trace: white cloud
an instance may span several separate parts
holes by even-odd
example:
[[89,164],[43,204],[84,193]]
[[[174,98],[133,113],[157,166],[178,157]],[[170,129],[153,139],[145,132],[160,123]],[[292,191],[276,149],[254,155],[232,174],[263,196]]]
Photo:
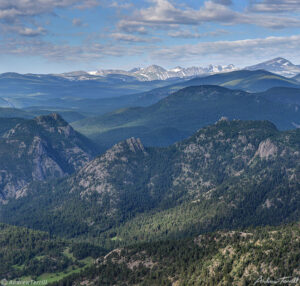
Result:
[[203,7],[198,10],[188,8],[183,10],[176,7],[167,0],[153,0],[155,5],[150,7],[146,9],[142,9],[137,16],[137,20],[143,21],[147,23],[158,24],[180,24],[195,25],[208,21],[218,21],[230,23],[239,14],[222,5],[214,2],[208,1],[205,2]]
[[133,21],[121,20],[120,20],[117,25],[117,30],[128,33],[149,34],[148,33],[148,31],[146,27],[148,25],[142,25],[142,23]]
[[278,56],[288,56],[286,57],[294,56],[299,58],[298,48],[300,44],[300,34],[288,37],[272,37],[231,41],[202,42],[197,44],[191,44],[162,48],[151,53],[153,58],[165,61],[174,61],[175,59],[178,61],[194,60],[206,57],[214,58],[223,62],[226,58],[226,62],[234,61],[235,62],[240,61],[241,63],[246,60],[248,61],[252,58],[258,59],[263,58],[270,58]]
[[76,9],[82,9],[80,10],[86,9],[95,8],[93,7],[99,6],[99,0],[82,0],[80,1],[76,1],[80,3],[74,7],[78,8]]
[[152,5],[147,8],[138,10],[130,17],[126,19],[122,19],[119,23],[118,28],[122,30],[130,30],[134,31],[134,27],[149,27],[156,28],[154,27],[164,28],[176,25],[193,25],[198,26],[206,22],[211,22],[220,23],[226,25],[247,24],[256,25],[273,29],[277,29],[295,27],[300,27],[300,19],[293,17],[277,17],[270,15],[264,15],[263,17],[259,14],[248,12],[250,11],[242,12],[238,12],[230,9],[228,5],[221,4],[220,1],[205,1],[203,5],[198,9],[186,8],[178,8],[168,0],[151,0]]
[[[65,8],[70,7],[78,9],[90,8],[96,5],[98,5],[100,0],[0,0],[0,20],[1,30],[0,30],[3,35],[9,33],[22,36],[34,37],[46,34],[46,28],[40,27],[44,24],[38,24],[35,17],[45,14],[49,14],[54,13],[56,8]],[[72,24],[78,26],[83,25],[79,19],[74,19]],[[24,27],[26,26],[34,26],[32,27]]]
[[266,0],[258,1],[252,0],[250,6],[250,10],[257,12],[279,13],[284,12],[289,12],[300,11],[300,4],[299,0]]
[[226,34],[230,33],[229,32],[225,30],[218,30],[209,32],[201,33],[195,32],[188,30],[176,30],[168,32],[168,36],[169,36],[173,38],[194,39],[208,37],[214,37]]
[[115,40],[128,42],[137,43],[155,42],[159,41],[159,39],[154,37],[150,38],[140,37],[135,35],[122,33],[112,33],[112,36]]
[[70,44],[60,45],[43,41],[37,38],[31,38],[30,40],[26,38],[18,39],[14,37],[0,43],[0,55],[11,55],[24,57],[29,56],[40,56],[53,62],[88,62],[107,57],[125,57],[139,55],[150,49],[149,45],[145,46],[130,46],[130,47],[119,45],[92,43],[87,43],[83,45],[68,45]]
[[132,3],[126,2],[121,2],[121,3],[117,1],[113,1],[109,6],[114,8],[123,9],[128,9],[133,7],[134,5]]
[[22,28],[17,29],[18,34],[22,36],[33,37],[39,36],[45,34],[46,32],[46,31],[43,27],[39,27],[36,29],[26,27],[22,27]]
[[[270,58],[280,56],[290,58],[299,59],[300,65],[300,59],[298,49],[300,42],[300,35],[285,37],[272,37],[231,41],[202,42],[195,44],[190,44],[174,46],[155,46],[148,43],[137,45],[123,45],[122,42],[127,42],[124,38],[118,45],[112,44],[103,44],[92,42],[87,42],[82,45],[56,44],[43,41],[36,37],[9,38],[0,42],[0,55],[11,55],[23,57],[32,56],[38,56],[47,59],[51,62],[74,62],[88,63],[95,60],[107,58],[124,57],[128,58],[138,55],[142,58],[146,55],[149,60],[172,66],[176,63],[176,65],[196,65],[200,63],[216,63],[220,64],[237,63],[241,66],[246,65]],[[135,43],[138,39],[128,39]],[[30,34],[29,30],[26,34]]]
[[20,17],[30,17],[38,15],[47,13],[51,13],[56,8],[63,8],[76,5],[77,8],[89,8],[99,4],[99,0],[0,0],[0,19],[10,21],[16,21]]

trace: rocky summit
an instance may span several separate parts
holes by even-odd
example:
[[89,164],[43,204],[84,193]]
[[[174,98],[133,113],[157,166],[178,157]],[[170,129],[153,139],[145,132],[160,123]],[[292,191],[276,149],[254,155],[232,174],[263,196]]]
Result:
[[40,116],[30,120],[24,120],[5,132],[0,139],[0,201],[3,203],[12,198],[17,198],[24,195],[28,183],[32,181],[41,181],[50,178],[59,178],[71,173],[80,168],[90,160],[95,153],[95,149],[90,141],[76,131],[60,116],[56,113],[46,116]]

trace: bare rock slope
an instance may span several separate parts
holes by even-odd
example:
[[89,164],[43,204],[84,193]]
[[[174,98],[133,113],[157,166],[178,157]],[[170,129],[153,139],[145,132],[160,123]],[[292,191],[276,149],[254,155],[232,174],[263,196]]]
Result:
[[53,114],[46,116],[40,116],[32,120],[27,120],[23,121],[3,134],[2,138],[0,138],[0,202],[4,203],[9,199],[24,195],[25,187],[32,181],[41,181],[50,178],[59,178],[72,173],[80,168],[93,158],[95,149],[90,141],[76,131],[57,114]]

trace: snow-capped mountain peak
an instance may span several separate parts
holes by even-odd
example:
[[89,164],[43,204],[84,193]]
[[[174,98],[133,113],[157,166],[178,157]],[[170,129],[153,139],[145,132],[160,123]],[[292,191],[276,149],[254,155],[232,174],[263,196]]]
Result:
[[278,58],[275,58],[271,60],[265,62],[265,64],[269,64],[272,65],[276,64],[283,65],[294,65],[291,62],[281,57],[276,57]]
[[166,70],[160,66],[156,65],[152,65],[150,66],[149,66],[145,68],[141,69],[141,72],[159,73],[163,73],[167,71]]
[[[238,70],[233,64],[225,65],[213,65],[211,64],[205,67],[200,67],[194,66],[185,68],[180,66],[177,66],[168,70],[158,65],[152,65],[143,68],[137,67],[130,70],[129,71],[113,69],[102,69],[86,72],[80,71],[61,74],[62,77],[72,80],[91,80],[96,79],[99,77],[106,77],[113,74],[115,78],[119,75],[122,80],[137,80],[141,81],[164,80],[175,78],[190,78],[200,76],[204,76],[219,73],[223,73]],[[286,59],[281,57],[278,57],[249,67],[243,68],[249,70],[257,70],[261,69],[288,77],[293,77],[300,74],[300,65],[296,65]]]
[[300,73],[300,67],[299,65],[295,65],[291,62],[281,57],[277,57],[277,58],[260,63],[259,64],[247,67],[244,69],[251,70],[256,70],[261,69],[269,71],[273,73],[275,73],[288,77],[292,77]]
[[161,80],[165,80],[173,78],[182,78],[200,76],[207,75],[215,73],[226,72],[232,71],[238,69],[233,65],[231,64],[226,66],[216,65],[210,65],[207,67],[191,67],[185,68],[178,66],[174,68],[168,70],[158,65],[151,65],[147,67],[143,68],[135,68],[128,71],[120,70],[102,70],[92,71],[88,72],[89,75],[98,76],[106,76],[110,74],[117,74],[130,76],[134,77],[138,80],[144,81]]

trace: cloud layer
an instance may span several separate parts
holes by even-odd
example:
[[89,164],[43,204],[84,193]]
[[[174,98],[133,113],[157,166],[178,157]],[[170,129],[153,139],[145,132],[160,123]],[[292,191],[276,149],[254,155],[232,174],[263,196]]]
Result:
[[250,11],[259,9],[258,5],[268,5],[269,0],[265,0],[266,3],[256,4],[252,4],[251,9],[244,12],[233,11],[230,7],[231,1],[205,1],[202,7],[198,9],[187,8],[183,9],[177,7],[168,0],[151,0],[152,5],[148,8],[137,10],[132,17],[121,20],[118,27],[122,30],[130,30],[134,31],[134,27],[153,27],[158,26],[161,28],[166,27],[170,27],[170,25],[189,25],[198,26],[208,22],[220,23],[225,25],[252,24],[273,29],[280,29],[290,27],[300,27],[300,19],[292,17],[281,17],[270,15],[266,15],[263,17],[259,14]]
[[4,19],[12,22],[18,19],[18,17],[23,17],[34,16],[46,13],[51,13],[54,9],[59,8],[63,8],[75,5],[76,4],[78,8],[88,8],[94,6],[98,4],[98,2],[93,0],[33,0],[0,0],[0,19]]
[[261,1],[251,1],[250,10],[257,12],[277,13],[290,12],[300,11],[300,4],[299,0],[263,0]]
[[300,35],[293,35],[295,36],[283,37],[272,37],[251,39],[232,41],[200,42],[202,43],[167,47],[157,50],[152,53],[152,57],[167,60],[165,61],[171,60],[184,61],[194,59],[198,59],[202,57],[208,57],[212,56],[216,59],[227,59],[228,61],[237,60],[242,62],[246,54],[248,60],[251,58],[257,59],[262,58],[271,58],[280,55],[289,57],[298,55],[298,48],[300,44]]
[[101,59],[108,59],[119,63],[120,56],[131,64],[132,59],[143,62],[147,61],[159,63],[163,61],[169,65],[177,62],[183,64],[197,60],[216,62],[238,63],[255,58],[267,59],[276,56],[292,56],[300,59],[298,51],[300,34],[296,29],[300,27],[300,5],[299,0],[212,0],[194,1],[165,0],[8,0],[0,0],[0,56],[10,55],[25,58],[29,56],[43,58],[53,62],[62,62],[69,63],[82,62],[86,63]]
[[[12,33],[14,32],[21,36],[27,36],[31,37],[44,35],[46,32],[46,28],[42,27],[36,22],[35,17],[41,16],[45,14],[53,14],[55,11],[55,9],[61,8],[73,7],[77,9],[84,9],[94,7],[100,4],[98,0],[0,0],[0,16],[1,30],[2,34],[5,33]],[[80,22],[79,23],[80,19],[74,19],[73,24],[79,26]]]

